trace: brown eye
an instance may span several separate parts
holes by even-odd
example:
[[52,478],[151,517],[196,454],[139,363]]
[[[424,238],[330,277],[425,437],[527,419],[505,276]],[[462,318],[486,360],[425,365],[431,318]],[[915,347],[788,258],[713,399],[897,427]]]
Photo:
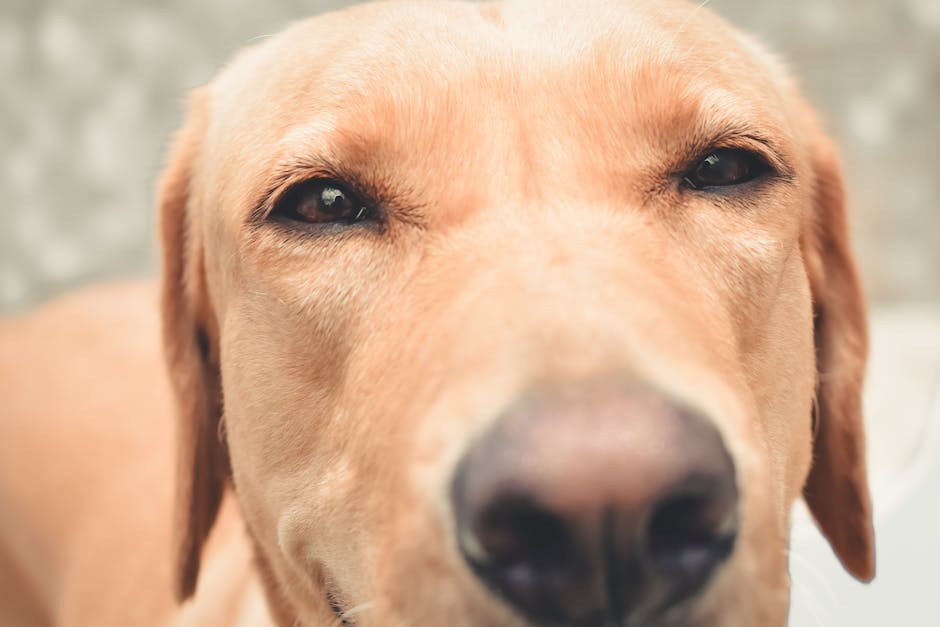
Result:
[[695,164],[691,170],[686,173],[683,179],[691,188],[699,190],[715,187],[721,187],[739,185],[752,180],[767,172],[770,168],[766,161],[756,153],[741,149],[717,149],[712,152]]
[[375,219],[375,213],[370,206],[337,182],[325,180],[315,180],[300,184],[287,192],[272,212],[272,217],[313,224],[329,224],[350,225]]

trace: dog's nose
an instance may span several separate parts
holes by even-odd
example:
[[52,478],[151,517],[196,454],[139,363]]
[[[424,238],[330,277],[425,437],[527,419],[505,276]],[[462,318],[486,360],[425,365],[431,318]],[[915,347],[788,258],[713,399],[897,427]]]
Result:
[[477,576],[526,618],[541,623],[594,627],[622,624],[628,616],[646,616],[669,609],[700,591],[733,550],[737,529],[737,493],[734,464],[715,427],[701,415],[649,389],[621,390],[585,386],[578,390],[536,395],[505,414],[463,455],[453,479],[452,494],[459,549]]

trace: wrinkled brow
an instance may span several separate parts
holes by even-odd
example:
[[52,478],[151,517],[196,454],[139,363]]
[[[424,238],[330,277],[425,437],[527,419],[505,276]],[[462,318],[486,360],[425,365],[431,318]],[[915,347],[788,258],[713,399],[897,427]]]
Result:
[[263,174],[263,182],[259,185],[248,219],[249,224],[263,221],[287,191],[297,185],[313,180],[326,180],[340,183],[368,203],[409,222],[417,221],[421,205],[414,190],[407,188],[395,174],[388,154],[380,139],[366,137],[360,133],[330,130],[321,124],[316,127],[305,127],[290,133],[278,143],[278,152]]
[[761,99],[750,99],[745,92],[733,93],[705,84],[697,88],[690,87],[677,91],[671,119],[660,120],[659,133],[664,141],[680,148],[680,152],[688,159],[703,157],[709,151],[718,148],[736,148],[749,149],[761,154],[780,175],[790,178],[794,175],[794,148],[785,119],[781,117],[779,107],[771,108]]

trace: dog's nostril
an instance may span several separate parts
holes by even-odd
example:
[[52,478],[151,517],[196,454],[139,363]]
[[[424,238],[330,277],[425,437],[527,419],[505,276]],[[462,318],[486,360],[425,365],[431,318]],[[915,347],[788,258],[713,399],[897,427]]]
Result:
[[674,494],[663,499],[651,512],[647,534],[647,553],[657,569],[686,591],[691,591],[702,585],[717,565],[729,557],[733,550],[737,532],[736,498],[733,490],[726,484],[715,484],[681,489]]
[[536,615],[540,610],[552,610],[552,598],[564,590],[572,578],[577,576],[577,560],[572,548],[572,540],[564,520],[523,496],[505,495],[496,497],[481,509],[468,533],[462,538],[461,547],[472,567],[497,590],[518,605],[528,607]]
[[481,557],[484,561],[503,564],[527,561],[538,562],[540,566],[550,566],[563,560],[566,552],[567,532],[563,521],[534,504],[531,500],[520,496],[509,496],[497,499],[481,512],[474,526],[474,536],[481,550]]
[[486,558],[492,561],[503,562],[537,557],[541,560],[551,561],[559,556],[561,547],[567,534],[564,522],[535,505],[530,499],[520,496],[510,496],[497,499],[481,512],[474,526],[475,535]]

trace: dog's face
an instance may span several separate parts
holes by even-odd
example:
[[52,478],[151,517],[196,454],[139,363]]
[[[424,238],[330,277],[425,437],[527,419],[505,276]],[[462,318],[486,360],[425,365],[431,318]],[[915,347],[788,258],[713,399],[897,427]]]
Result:
[[193,100],[190,122],[178,138],[162,188],[165,328],[170,366],[181,407],[180,595],[192,593],[202,542],[211,526],[223,484],[230,475],[277,613],[285,624],[324,625],[338,619],[364,626],[624,625],[743,626],[785,624],[788,603],[787,546],[790,507],[802,492],[847,569],[863,580],[874,573],[858,392],[865,355],[864,310],[846,237],[840,178],[831,149],[787,77],[761,50],[702,9],[657,1],[581,3],[432,4],[364,6],[307,21],[243,54]]

